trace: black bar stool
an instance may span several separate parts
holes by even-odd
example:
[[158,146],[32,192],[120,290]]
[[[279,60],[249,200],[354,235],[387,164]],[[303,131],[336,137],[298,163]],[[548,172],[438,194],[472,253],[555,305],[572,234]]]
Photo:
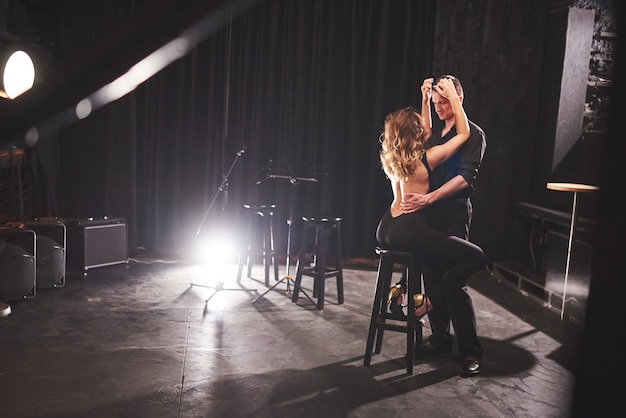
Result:
[[243,204],[248,213],[248,244],[246,250],[239,252],[237,283],[240,283],[244,264],[247,264],[247,277],[251,279],[253,262],[254,258],[261,258],[263,262],[265,270],[265,274],[264,278],[265,286],[270,287],[270,264],[273,264],[275,280],[278,281],[279,272],[276,257],[276,251],[274,246],[273,225],[273,217],[276,206],[275,204]]
[[[316,308],[321,310],[324,306],[326,279],[336,277],[338,304],[344,304],[342,256],[341,247],[341,217],[309,216],[302,216],[304,224],[296,269],[296,274],[294,290],[292,296],[292,301],[297,302],[301,288],[302,276],[308,276],[313,278],[313,297],[317,298]],[[312,254],[312,263],[307,268],[306,263],[308,254]],[[331,241],[333,229],[335,239],[333,244]],[[334,258],[331,252],[334,248]],[[329,261],[335,261],[330,265]]]
[[[364,360],[364,366],[370,366],[372,353],[380,354],[385,330],[407,333],[406,353],[407,371],[409,375],[413,375],[413,367],[417,347],[417,357],[422,358],[422,322],[414,317],[415,304],[412,294],[421,293],[421,264],[415,254],[391,250],[377,246],[376,252],[379,256],[379,262],[376,287]],[[401,265],[406,274],[407,282],[406,301],[407,299],[407,314],[401,313],[393,313],[388,310],[387,299],[391,285],[394,267],[394,263]]]

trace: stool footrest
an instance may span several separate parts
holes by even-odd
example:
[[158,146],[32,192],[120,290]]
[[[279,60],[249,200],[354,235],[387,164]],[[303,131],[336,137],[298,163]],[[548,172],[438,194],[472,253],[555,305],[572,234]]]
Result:
[[[310,267],[308,268],[302,268],[301,270],[301,274],[304,275],[314,277],[319,275],[320,274],[315,267]],[[339,270],[335,268],[325,268],[325,272],[324,274],[326,278],[329,278],[334,276],[338,274]]]
[[277,254],[277,251],[273,250],[269,251],[257,250],[251,249],[253,250],[248,250],[246,254],[249,257],[260,257],[265,255],[266,256],[272,256]]
[[403,314],[402,315],[393,313],[381,313],[378,317],[377,319],[383,322],[388,320],[399,321],[407,322],[408,318],[408,316]]
[[[381,322],[378,322],[377,327],[377,328],[387,330],[406,333],[407,331],[408,333],[408,327],[405,325],[394,324]],[[417,324],[416,327],[418,326]]]

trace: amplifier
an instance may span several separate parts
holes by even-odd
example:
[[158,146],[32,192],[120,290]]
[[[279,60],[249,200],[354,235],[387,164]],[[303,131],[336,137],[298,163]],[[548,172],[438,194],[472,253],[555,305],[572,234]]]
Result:
[[99,218],[68,219],[65,221],[67,238],[67,269],[74,271],[86,271],[93,268],[117,264],[128,263],[127,224],[124,218],[103,217]]

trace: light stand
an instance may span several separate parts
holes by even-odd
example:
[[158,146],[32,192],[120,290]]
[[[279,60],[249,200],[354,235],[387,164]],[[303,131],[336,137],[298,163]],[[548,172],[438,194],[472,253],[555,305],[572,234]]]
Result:
[[[237,152],[235,157],[227,173],[223,177],[222,182],[218,188],[213,198],[205,212],[197,230],[196,235],[199,236],[202,230],[206,220],[220,193],[224,193],[224,197],[222,211],[224,211],[227,202],[228,192],[228,178],[235,165],[238,160],[244,153],[246,149],[242,149]],[[256,292],[258,289],[230,288],[224,288],[223,282],[220,278],[215,286],[203,285],[194,283],[190,283],[190,286],[200,287],[213,289],[214,293],[210,297],[205,300],[205,306],[211,299],[211,298],[221,291],[252,291]]]

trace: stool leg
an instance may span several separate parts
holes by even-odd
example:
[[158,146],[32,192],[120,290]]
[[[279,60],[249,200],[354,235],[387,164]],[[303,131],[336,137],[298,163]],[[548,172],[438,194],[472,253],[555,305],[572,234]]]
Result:
[[340,222],[338,221],[335,227],[337,234],[337,239],[336,243],[337,247],[336,254],[337,254],[336,267],[337,270],[336,281],[338,297],[338,304],[343,304],[344,302],[343,274],[342,261],[342,248],[341,235]]
[[244,262],[249,263],[248,259],[251,247],[252,233],[252,219],[250,216],[248,219],[248,226],[247,230],[248,234],[248,238],[247,249],[239,251],[238,268],[237,278],[236,282],[240,284],[242,275]]
[[244,252],[241,250],[240,250],[238,258],[238,269],[236,281],[239,284],[241,281],[242,274],[244,261],[243,261],[245,256]]
[[258,212],[253,212],[250,216],[250,227],[248,237],[247,258],[246,263],[247,277],[252,279],[252,269],[254,262],[255,252],[258,252],[257,248],[258,244],[256,242],[258,238],[258,221],[257,216],[259,215]]
[[247,277],[252,279],[252,269],[254,262],[252,258],[254,254],[257,250],[258,246],[258,226],[257,224],[258,220],[256,217],[259,213],[255,213],[253,219],[251,228],[251,232],[249,236],[248,252],[247,263]]
[[314,287],[317,281],[317,309],[322,310],[324,306],[326,274],[326,266],[328,242],[328,233],[327,228],[323,227],[319,230],[316,252],[316,275],[314,281]]
[[307,243],[307,238],[309,227],[305,226],[302,232],[301,242],[297,261],[296,268],[296,275],[294,284],[294,288],[292,296],[292,302],[297,302],[299,295],[303,272],[306,255]]
[[270,227],[270,218],[263,213],[263,247],[262,251],[264,267],[264,274],[265,286],[268,287],[270,286],[270,282],[269,278],[270,268],[271,253],[270,252],[271,246],[269,229]]
[[[416,358],[423,359],[423,328],[421,320],[416,322],[415,329],[415,348]],[[421,264],[415,268],[415,272],[413,275],[415,280],[413,287],[416,293],[422,293],[422,279]]]
[[[385,278],[382,282],[382,299],[380,303],[379,316],[377,322],[379,324],[385,324],[387,319],[387,308],[386,297],[389,293],[393,277],[394,261],[386,258],[383,259]],[[376,342],[374,350],[375,354],[381,354],[385,328],[379,326],[376,335]]]
[[415,325],[417,321],[414,314],[415,308],[415,302],[413,296],[416,292],[415,279],[413,269],[406,267],[407,277],[407,295],[408,299],[407,316],[407,351],[406,355],[407,367],[407,373],[411,375],[413,374],[413,370],[415,355]]
[[274,240],[273,227],[273,212],[270,213],[269,222],[270,245],[271,256],[271,260],[274,266],[274,270],[275,282],[279,281],[279,272],[278,265],[276,257],[276,252]]
[[[314,238],[314,246],[312,256],[313,258],[312,262],[313,262],[314,273],[318,273],[318,256],[320,249],[320,227],[315,227]],[[313,275],[313,297],[318,299],[319,295],[319,287],[320,283],[319,282],[318,275]]]
[[[385,294],[385,286],[386,281],[391,281],[391,276],[393,272],[393,264],[386,261],[383,255],[380,256],[374,301],[372,306],[372,310],[364,358],[364,366],[369,366],[371,363],[371,359],[374,348],[375,339],[380,341],[380,346],[382,346],[382,329],[378,328],[379,317],[385,305],[383,301]],[[380,348],[375,352],[380,353]]]

